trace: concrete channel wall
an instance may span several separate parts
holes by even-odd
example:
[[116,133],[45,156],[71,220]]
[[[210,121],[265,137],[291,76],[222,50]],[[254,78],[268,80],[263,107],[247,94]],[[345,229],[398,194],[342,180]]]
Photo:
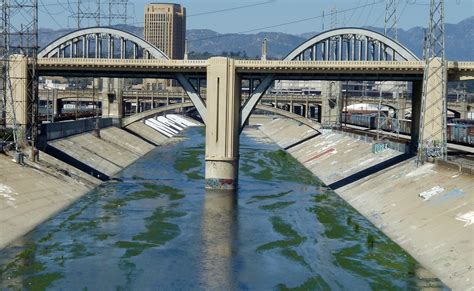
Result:
[[[0,249],[12,243],[60,211],[97,186],[103,181],[109,179],[157,146],[170,143],[176,140],[165,136],[141,122],[136,122],[123,129],[112,126],[100,129],[100,139],[87,130],[93,129],[95,123],[87,122],[80,122],[80,129],[71,129],[72,123],[65,123],[57,125],[49,125],[50,140],[45,142],[39,156],[40,160],[36,163],[32,163],[25,158],[25,163],[21,165],[16,163],[13,158],[13,153],[5,154],[0,154]],[[189,123],[200,124],[184,117],[178,117]],[[103,127],[112,124],[112,120],[102,122]],[[25,154],[30,149],[25,149]]]
[[417,167],[414,158],[406,154],[390,149],[386,149],[378,153],[373,153],[371,143],[339,133],[329,131],[298,144],[309,135],[313,134],[313,129],[288,119],[276,119],[262,122],[260,129],[301,163],[393,240],[402,247],[426,268],[432,272],[453,290],[473,290],[474,283],[474,176],[458,168],[429,163]]

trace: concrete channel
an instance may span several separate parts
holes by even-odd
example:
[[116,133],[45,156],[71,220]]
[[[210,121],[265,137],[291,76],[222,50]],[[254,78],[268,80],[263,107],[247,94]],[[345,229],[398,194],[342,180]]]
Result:
[[[446,163],[427,163],[417,167],[413,157],[403,152],[406,146],[393,144],[374,154],[371,140],[365,137],[358,138],[342,132],[328,131],[319,132],[314,128],[290,119],[253,116],[249,122],[258,126],[261,132],[284,149],[406,251],[451,288],[457,290],[469,290],[474,288],[474,189],[473,168]],[[193,120],[174,115],[166,120],[155,118],[146,122],[135,122],[124,128],[109,126],[100,130],[100,139],[90,132],[55,135],[55,139],[48,140],[37,164],[26,161],[23,166],[12,161],[12,156],[0,154],[0,249],[5,247],[72,203],[105,180],[110,178],[156,147],[175,141],[174,133],[188,126],[200,125]]]
[[[84,120],[79,120],[80,126],[76,126],[71,122],[61,123],[52,126],[56,128],[45,134],[55,138],[45,141],[41,149],[39,162],[33,164],[25,157],[23,165],[17,164],[12,155],[0,154],[0,250],[21,237],[52,216],[68,206],[82,196],[133,163],[138,159],[158,146],[174,142],[177,138],[165,136],[141,122],[136,122],[123,129],[113,126],[109,123],[105,123],[105,128],[100,129],[100,138],[93,134],[89,125],[84,125]],[[183,116],[170,115],[168,126],[176,124],[173,128],[200,125],[198,122]],[[83,134],[70,128],[82,128]]]
[[472,168],[449,163],[426,163],[417,167],[414,158],[402,152],[389,148],[377,153],[373,153],[371,140],[364,137],[356,138],[340,132],[327,131],[310,139],[306,138],[314,134],[314,130],[300,123],[286,119],[276,119],[268,120],[260,119],[253,122],[260,125],[260,130],[289,153],[388,236],[403,248],[425,267],[443,281],[446,285],[455,290],[472,290],[474,286],[474,180]]

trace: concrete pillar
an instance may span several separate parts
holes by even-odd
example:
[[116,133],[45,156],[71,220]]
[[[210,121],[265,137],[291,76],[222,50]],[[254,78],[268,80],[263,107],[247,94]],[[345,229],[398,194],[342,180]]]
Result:
[[135,113],[139,113],[140,111],[140,106],[139,101],[138,92],[139,91],[135,92],[136,96],[136,108]]
[[305,112],[305,117],[307,118],[311,117],[310,116],[309,110],[310,111],[309,107],[309,103],[308,96],[306,97]]
[[294,108],[293,95],[290,95],[290,108],[289,112],[294,113]]
[[237,189],[238,170],[239,148],[240,116],[240,90],[241,82],[235,71],[234,60],[221,57],[209,58],[209,66],[207,72],[207,111],[206,134],[206,167],[205,172],[206,184],[206,188],[211,189]]
[[[13,106],[15,111],[18,139],[20,145],[23,145],[26,141],[26,130],[28,126],[30,112],[28,112],[28,82],[28,62],[26,57],[22,55],[12,55],[10,58],[9,74],[11,82],[11,91],[7,94],[13,96]],[[9,104],[6,108],[6,116],[13,116],[12,111],[12,106]],[[6,126],[12,128],[14,125],[13,118],[8,118],[6,121]]]
[[461,110],[459,111],[460,113],[460,119],[467,119],[468,117],[469,110],[469,106],[467,100],[463,100],[465,101],[461,101],[460,104]]
[[421,104],[422,106],[422,88],[423,86],[422,81],[414,81],[412,88],[412,102],[411,125],[411,139],[410,148],[412,152],[416,152],[418,145],[420,130]]
[[109,94],[106,93],[100,94],[100,100],[102,107],[102,117],[121,118],[123,117],[123,90],[122,79],[115,78],[111,80],[115,81],[114,82],[114,92]]
[[339,81],[325,81],[322,85],[322,91],[321,95],[322,99],[321,111],[321,124],[330,127],[337,126],[341,124],[340,119],[342,108],[342,83]]
[[[424,147],[431,148],[441,146],[446,143],[446,134],[444,134],[444,124],[447,120],[443,120],[443,115],[446,116],[446,112],[442,112],[447,109],[442,105],[446,97],[446,90],[445,86],[442,86],[442,75],[445,79],[448,73],[441,74],[440,69],[442,64],[440,58],[435,58],[430,61],[427,83],[426,86],[426,90],[428,93],[425,98],[425,103],[422,109],[424,111],[423,126],[423,132],[420,136],[424,139],[422,141]],[[443,81],[447,84],[447,80]]]
[[63,101],[62,99],[58,99],[58,94],[57,90],[53,90],[53,116],[57,116],[61,114],[62,112],[63,105]]
[[405,98],[400,98],[399,100],[399,104],[398,117],[401,119],[405,119],[405,117],[407,106],[407,99]]

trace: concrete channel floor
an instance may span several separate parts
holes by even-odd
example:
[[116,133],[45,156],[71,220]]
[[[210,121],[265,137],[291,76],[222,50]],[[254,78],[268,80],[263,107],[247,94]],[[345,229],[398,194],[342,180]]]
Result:
[[[12,156],[0,154],[0,249],[15,241],[98,185],[102,182],[74,167],[41,151],[39,162],[32,163],[25,159],[25,165],[20,165],[12,161]],[[89,166],[112,176],[120,171],[156,147],[145,140],[152,140],[161,145],[174,142],[176,138],[170,139],[165,137],[142,123],[137,123],[131,127],[146,135],[143,139],[122,129],[112,127],[101,129],[101,139],[97,138],[91,133],[85,133],[52,141],[48,144]],[[28,148],[24,152],[28,152]]]
[[[399,157],[401,153],[388,149],[376,154],[372,153],[371,143],[336,133],[328,132],[291,148],[287,151],[323,181],[327,185],[339,185],[335,192],[371,221],[375,225],[451,288],[455,290],[474,290],[474,175],[462,173],[458,170],[430,163],[417,167],[413,158],[402,161],[375,172],[360,176],[352,182],[337,184],[346,179],[385,161]],[[262,122],[261,130],[281,146],[288,144],[288,142],[304,138],[304,130],[299,128],[303,126],[286,118]]]
[[[71,203],[98,184],[93,178],[81,179],[77,179],[69,175],[62,171],[56,171],[51,168],[55,168],[54,158],[47,157],[45,153],[39,153],[43,160],[39,163],[34,165],[28,163],[23,166],[12,161],[12,157],[7,155],[0,154],[0,249],[1,249],[16,239],[20,237]],[[47,160],[54,161],[50,164]]]

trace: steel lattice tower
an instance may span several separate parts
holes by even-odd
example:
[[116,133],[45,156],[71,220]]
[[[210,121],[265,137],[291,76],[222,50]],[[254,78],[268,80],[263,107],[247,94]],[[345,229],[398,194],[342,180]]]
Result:
[[108,21],[108,25],[111,26],[115,24],[127,24],[128,17],[127,12],[128,4],[128,0],[108,0],[108,16],[107,14]]
[[398,23],[397,12],[398,0],[386,0],[385,21],[384,30],[384,34],[396,40],[398,39],[397,25]]
[[[77,10],[70,16],[76,20],[76,28],[79,29],[84,27],[84,22],[86,20],[93,20],[93,26],[101,26],[101,0],[96,0],[96,6],[91,5],[92,1],[76,0],[76,6]],[[89,21],[85,26],[90,26]]]
[[[446,97],[447,83],[445,53],[445,36],[444,13],[444,0],[431,0],[430,7],[430,20],[428,32],[426,39],[425,52],[425,66],[423,82],[422,101],[420,124],[420,133],[418,147],[418,161],[423,162],[426,158],[431,157],[447,158],[447,102]],[[429,80],[438,80],[440,81],[428,86]],[[440,96],[435,98],[431,96]],[[430,114],[426,114],[429,110]]]
[[0,121],[0,139],[7,140],[12,140],[15,144],[16,150],[18,150],[17,135],[17,126],[14,102],[11,92],[11,84],[9,76],[9,61],[11,53],[10,51],[9,30],[9,5],[8,0],[2,0],[0,3],[1,14],[0,15],[0,33],[1,37],[0,42],[0,63],[1,68],[0,85],[1,110]]
[[[38,81],[36,68],[38,47],[38,4],[37,0],[2,0],[0,5],[1,7],[0,42],[0,56],[2,64],[1,92],[2,104],[2,117],[4,116],[4,125],[12,128],[16,149],[28,139],[31,139],[32,153],[31,158],[36,158],[36,150],[38,131]],[[21,80],[16,76],[15,81],[26,85],[26,103],[19,108],[18,103],[13,95],[12,78],[10,71],[17,63],[10,61],[13,55],[28,57],[28,67],[26,77]],[[23,126],[23,133],[19,131],[17,118],[20,111],[26,111],[26,122]]]

